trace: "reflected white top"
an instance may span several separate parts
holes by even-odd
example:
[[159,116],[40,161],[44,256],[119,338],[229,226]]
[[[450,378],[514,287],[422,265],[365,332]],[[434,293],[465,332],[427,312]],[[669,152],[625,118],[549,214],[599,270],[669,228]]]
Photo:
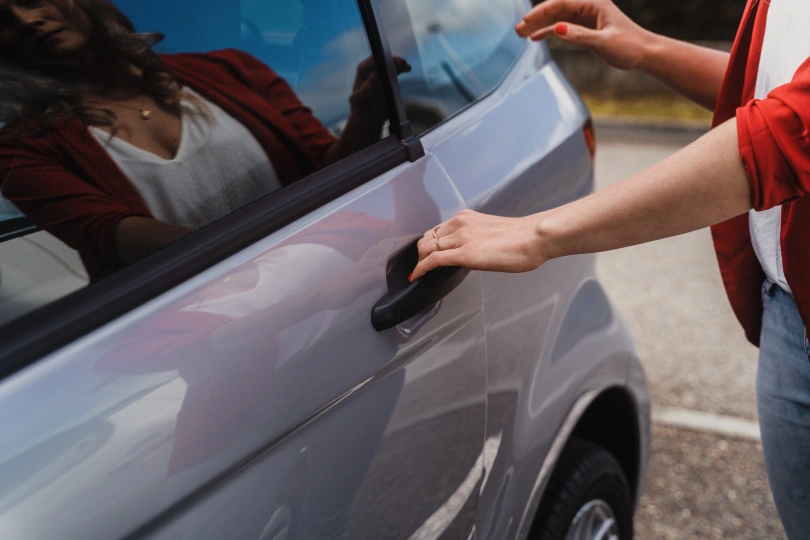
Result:
[[[805,0],[780,0],[771,2],[767,16],[766,27],[756,84],[755,99],[764,99],[770,91],[791,81],[797,69],[810,55],[810,42],[807,38],[807,30],[810,26],[810,3]],[[751,211],[749,220],[752,239],[756,254],[768,278],[788,292],[792,292],[784,276],[781,247],[781,215],[782,207],[780,206],[761,212]]]
[[241,124],[216,105],[205,100],[189,88],[184,89],[208,105],[212,118],[208,118],[189,100],[182,101],[182,127],[180,144],[175,159],[167,160],[141,149],[94,126],[89,128],[91,132],[139,192],[151,213],[158,220],[195,229],[200,228],[237,210],[282,187],[266,154],[251,133]]

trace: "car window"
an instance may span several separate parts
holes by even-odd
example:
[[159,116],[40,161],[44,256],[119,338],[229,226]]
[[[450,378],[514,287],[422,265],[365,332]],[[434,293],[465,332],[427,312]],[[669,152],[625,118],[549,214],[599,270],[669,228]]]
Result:
[[[0,6],[0,51],[9,50],[0,66],[0,287],[0,324],[113,274],[276,191],[281,190],[387,137],[387,108],[360,11],[355,0],[114,0],[73,0],[74,9],[66,10],[60,0],[13,0]],[[37,32],[30,32],[30,20],[35,20]]]
[[408,117],[415,133],[419,134],[431,128],[490,93],[506,75],[522,49],[524,42],[514,33],[514,25],[522,18],[523,6],[519,0],[376,0],[393,54],[404,58],[413,69],[399,79]]

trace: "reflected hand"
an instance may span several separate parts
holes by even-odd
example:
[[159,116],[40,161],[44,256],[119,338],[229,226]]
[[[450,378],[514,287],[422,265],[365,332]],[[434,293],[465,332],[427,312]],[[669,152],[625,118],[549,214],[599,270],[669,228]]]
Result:
[[[350,100],[352,114],[360,114],[368,116],[377,112],[385,113],[382,103],[382,88],[373,57],[369,57],[358,65],[356,76]],[[394,57],[394,63],[397,75],[411,71],[412,67],[403,58]],[[384,123],[385,117],[378,124]]]
[[410,278],[412,282],[429,271],[441,266],[460,266],[468,269],[505,272],[524,272],[536,269],[549,259],[541,252],[540,240],[536,227],[536,216],[521,218],[510,218],[487,215],[468,210],[464,210],[439,226],[437,233],[438,239],[438,246],[432,230],[426,232],[422,239],[418,241],[419,262]]
[[546,0],[531,10],[516,27],[518,35],[538,41],[553,37],[588,48],[615,68],[627,70],[637,68],[643,59],[643,45],[649,33],[630,19],[609,0]]
[[[350,112],[339,140],[329,149],[324,158],[324,165],[329,165],[379,141],[382,128],[388,116],[382,91],[382,87],[373,58],[369,57],[358,65],[357,72],[352,93],[349,98],[350,106]],[[394,62],[398,74],[412,70],[410,66],[404,59],[395,57]]]

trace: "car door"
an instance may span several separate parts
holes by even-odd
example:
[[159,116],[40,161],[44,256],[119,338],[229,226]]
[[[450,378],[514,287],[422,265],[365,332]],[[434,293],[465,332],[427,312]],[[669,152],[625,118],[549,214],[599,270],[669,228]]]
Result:
[[[378,0],[386,25],[400,30],[390,44],[394,54],[404,57],[415,68],[401,78],[403,100],[425,147],[442,164],[469,208],[480,212],[511,217],[524,216],[559,206],[588,194],[593,188],[592,158],[583,128],[589,115],[549,57],[546,47],[518,38],[513,27],[531,7],[525,0],[490,0],[486,2],[433,2],[426,0]],[[551,261],[535,272],[520,274],[485,273],[483,282],[488,358],[487,441],[496,441],[481,496],[477,531],[481,538],[501,538],[513,536],[540,465],[560,421],[571,407],[572,394],[558,384],[573,372],[579,377],[586,373],[586,354],[557,363],[582,338],[583,328],[604,326],[605,301],[593,279],[593,258],[586,255]],[[583,283],[594,285],[581,289],[592,292],[585,299],[587,317],[575,311],[566,319],[569,304]],[[570,367],[575,360],[583,369]]]
[[[275,53],[303,51],[290,85],[336,137],[346,124],[356,65],[373,57],[393,132],[349,156],[220,219],[146,259],[0,328],[0,411],[0,538],[396,538],[469,537],[473,532],[483,470],[486,405],[486,370],[481,274],[451,270],[410,286],[405,278],[414,265],[415,239],[465,206],[442,166],[409,135],[392,74],[394,64],[367,3],[339,0],[324,14],[305,1],[254,2],[242,1],[240,18],[259,28],[258,50],[270,64]],[[233,3],[210,2],[201,11],[189,0],[183,26],[162,18],[160,2],[141,2],[130,8],[139,27],[171,34],[197,32],[196,19],[205,29],[232,18]],[[322,33],[303,30],[340,22],[328,43],[307,43]],[[199,33],[200,49],[205,51],[205,33]],[[326,80],[329,92],[317,90]]]

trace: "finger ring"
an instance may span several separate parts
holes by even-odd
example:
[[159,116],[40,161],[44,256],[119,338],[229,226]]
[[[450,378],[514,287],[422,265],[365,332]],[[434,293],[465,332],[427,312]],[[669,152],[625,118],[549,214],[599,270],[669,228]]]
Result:
[[436,245],[437,250],[440,251],[442,250],[439,243],[439,238],[437,234],[437,232],[440,227],[441,226],[438,226],[433,229],[433,234]]

